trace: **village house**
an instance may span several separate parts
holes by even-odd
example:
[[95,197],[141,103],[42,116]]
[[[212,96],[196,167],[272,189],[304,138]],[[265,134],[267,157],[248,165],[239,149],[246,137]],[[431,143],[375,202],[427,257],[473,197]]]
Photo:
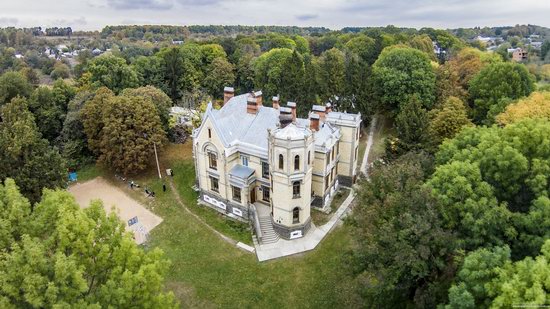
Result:
[[199,202],[235,219],[251,222],[255,228],[257,238],[262,243],[275,242],[281,237],[285,239],[299,238],[305,235],[311,227],[310,207],[324,208],[328,206],[339,186],[350,186],[356,181],[361,115],[334,111],[329,103],[325,106],[313,105],[307,120],[296,116],[297,103],[289,102],[282,107],[277,96],[272,98],[272,107],[264,106],[261,91],[235,96],[233,88],[227,86],[224,90],[224,104],[218,111],[209,104],[202,118],[202,123],[193,133],[193,150],[196,173],[196,189],[200,192]]
[[512,55],[512,60],[517,62],[521,62],[527,60],[528,58],[528,52],[525,50],[521,48],[516,48],[518,49],[513,50]]

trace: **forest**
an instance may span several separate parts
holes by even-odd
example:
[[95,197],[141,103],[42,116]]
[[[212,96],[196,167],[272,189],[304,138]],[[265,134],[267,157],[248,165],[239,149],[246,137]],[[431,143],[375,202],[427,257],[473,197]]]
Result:
[[[490,308],[548,304],[550,285],[550,86],[549,29],[529,26],[445,30],[388,27],[350,28],[334,31],[324,28],[229,26],[108,26],[99,32],[81,32],[70,29],[0,29],[0,279],[0,307],[47,307],[70,304],[106,306],[116,298],[120,307],[131,307],[133,300],[148,308],[178,306],[173,294],[163,284],[170,263],[160,250],[139,248],[127,238],[116,216],[106,215],[98,205],[82,211],[63,189],[67,184],[67,173],[95,163],[123,175],[136,175],[150,167],[153,146],[168,146],[182,128],[168,114],[172,105],[202,111],[211,100],[219,109],[225,86],[233,86],[238,94],[262,89],[265,97],[279,96],[282,102],[297,102],[299,116],[306,118],[313,104],[331,103],[336,111],[360,112],[366,129],[373,119],[384,119],[389,134],[380,141],[383,155],[370,166],[368,179],[358,183],[358,201],[346,223],[352,240],[339,267],[347,279],[338,286],[347,292],[347,307]],[[480,35],[501,36],[506,43],[521,46],[523,38],[536,34],[544,42],[541,49],[529,48],[529,61],[517,62],[506,52],[491,51],[472,39]]]

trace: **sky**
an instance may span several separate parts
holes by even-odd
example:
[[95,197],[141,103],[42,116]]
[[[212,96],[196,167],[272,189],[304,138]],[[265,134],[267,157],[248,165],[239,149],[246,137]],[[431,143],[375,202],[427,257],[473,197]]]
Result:
[[420,27],[450,28],[484,26],[505,26],[519,24],[533,24],[550,27],[550,0],[355,0],[49,0],[0,0],[0,27],[13,26],[20,27],[43,26],[70,26],[75,30],[99,30],[106,25],[137,24],[206,25],[276,25],[321,26],[336,30],[348,26],[378,26],[393,25],[401,27]]

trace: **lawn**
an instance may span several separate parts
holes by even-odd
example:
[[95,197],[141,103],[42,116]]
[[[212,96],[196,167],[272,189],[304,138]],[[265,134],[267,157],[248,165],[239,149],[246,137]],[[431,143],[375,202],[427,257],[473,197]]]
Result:
[[311,215],[313,223],[317,226],[321,226],[328,222],[336,210],[341,206],[345,199],[349,196],[350,190],[346,188],[339,188],[336,194],[332,200],[330,206],[330,213],[327,214],[323,212],[317,210],[311,209]]
[[[125,183],[104,172],[102,168],[95,168],[97,173],[125,188],[130,194],[165,220],[152,231],[147,248],[160,247],[171,262],[171,267],[166,278],[167,289],[173,291],[183,307],[220,308],[248,308],[252,307],[271,308],[293,308],[297,307],[316,308],[329,308],[346,306],[350,301],[350,279],[342,267],[346,264],[347,252],[351,245],[349,229],[345,226],[338,227],[326,237],[316,249],[307,253],[267,262],[259,263],[255,255],[242,250],[225,241],[199,221],[176,202],[173,194],[179,194],[182,200],[190,210],[215,229],[236,240],[250,243],[251,235],[248,225],[228,220],[209,208],[196,205],[197,194],[192,189],[195,177],[191,154],[190,143],[183,145],[171,145],[160,152],[161,170],[169,167],[174,170],[174,180],[178,192],[162,192],[162,181],[158,179],[156,169],[154,165],[140,176],[132,178],[143,186],[151,187],[157,194],[155,199],[147,199],[139,190],[131,191]],[[93,169],[80,172],[92,174]]]

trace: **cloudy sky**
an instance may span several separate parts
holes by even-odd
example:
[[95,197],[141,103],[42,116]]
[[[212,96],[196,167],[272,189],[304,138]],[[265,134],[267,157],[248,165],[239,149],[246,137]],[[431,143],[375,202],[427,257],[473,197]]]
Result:
[[248,25],[278,25],[323,26],[333,29],[339,29],[346,26],[382,26],[390,24],[417,28],[425,26],[445,28],[525,24],[529,23],[550,27],[550,0],[357,0],[49,0],[1,0],[0,27],[11,26],[23,27],[36,26],[70,26],[77,30],[95,30],[107,25],[130,24],[162,24],[185,25],[197,24]]

